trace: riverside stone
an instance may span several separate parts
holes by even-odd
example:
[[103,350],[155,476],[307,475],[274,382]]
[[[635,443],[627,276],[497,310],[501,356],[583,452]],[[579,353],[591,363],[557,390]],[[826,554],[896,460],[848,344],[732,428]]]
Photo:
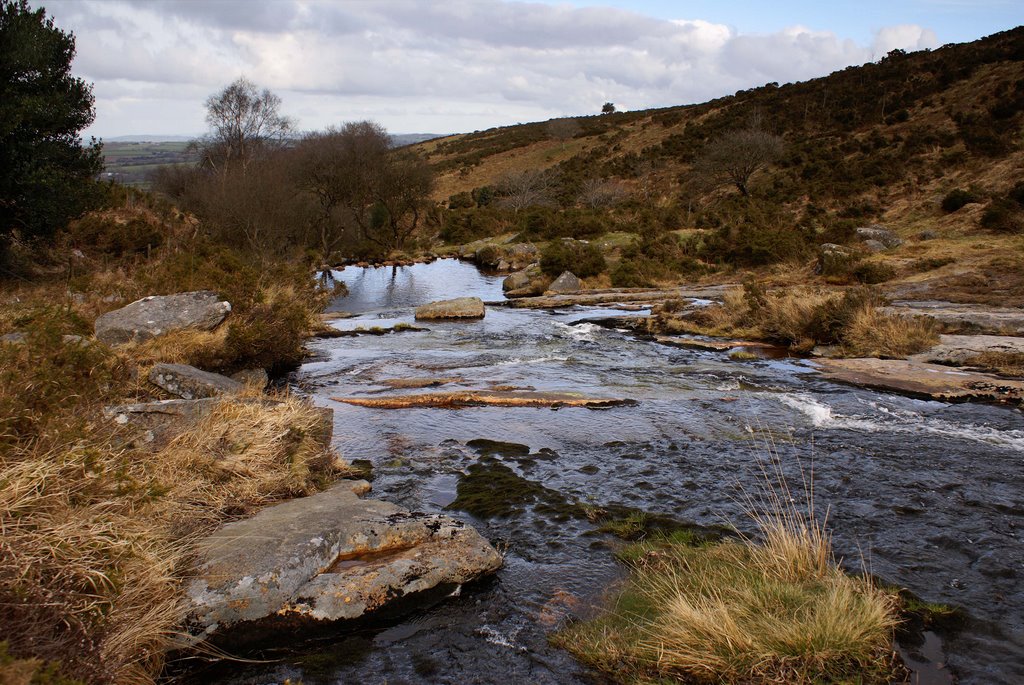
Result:
[[136,301],[124,307],[104,314],[97,318],[95,324],[95,337],[106,344],[117,345],[133,342],[142,342],[173,331],[186,329],[211,330],[220,324],[231,310],[230,303],[220,300],[215,293],[208,291],[197,291],[164,296],[151,296]]
[[351,485],[343,482],[324,492],[269,507],[248,519],[224,525],[200,545],[202,557],[197,575],[186,591],[191,605],[187,622],[192,640],[197,641],[229,631],[244,638],[245,626],[311,624],[359,618],[391,605],[395,601],[440,587],[454,588],[497,570],[502,565],[502,556],[472,527],[446,516],[410,512],[392,503],[359,499]]
[[579,278],[569,271],[564,271],[548,288],[546,294],[571,294],[579,292],[582,288],[582,283]]
[[1024,337],[1010,336],[976,335],[941,335],[939,343],[923,353],[911,357],[912,360],[957,365],[964,365],[969,363],[972,358],[988,353],[1024,355]]
[[185,364],[158,363],[151,369],[149,376],[149,381],[171,394],[183,399],[191,400],[241,392],[245,387],[244,383],[219,374],[207,372]]
[[1024,335],[1024,308],[997,307],[984,305],[921,300],[923,301],[896,301],[892,306],[881,308],[883,312],[902,316],[911,315],[930,317],[949,329],[995,335],[1006,334]]
[[476,319],[485,317],[485,307],[483,301],[476,297],[465,297],[439,301],[420,306],[415,310],[415,320],[462,319]]
[[635,400],[618,398],[600,398],[588,397],[575,393],[552,392],[486,391],[478,390],[470,390],[384,397],[380,398],[355,398],[331,397],[332,400],[352,405],[384,409],[425,408],[456,408],[480,406],[521,407],[573,407],[604,408],[616,406],[630,406],[638,404]]
[[1024,402],[1024,381],[1002,378],[998,376],[940,365],[906,360],[863,359],[824,359],[816,361],[826,378],[859,386],[902,393],[913,396],[944,401],[982,401],[1016,403]]

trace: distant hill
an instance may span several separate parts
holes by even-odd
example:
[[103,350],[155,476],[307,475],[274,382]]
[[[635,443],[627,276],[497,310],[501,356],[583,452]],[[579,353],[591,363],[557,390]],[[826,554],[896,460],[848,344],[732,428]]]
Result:
[[[1008,288],[1009,301],[1024,303],[1024,246],[1018,236],[1024,233],[1024,26],[974,41],[909,54],[896,49],[877,62],[848,68],[811,81],[782,85],[771,83],[702,104],[589,116],[504,127],[432,140],[415,145],[439,173],[434,197],[451,208],[438,237],[442,243],[459,244],[497,234],[518,233],[518,239],[542,241],[558,237],[592,238],[603,235],[676,233],[679,246],[645,237],[642,247],[653,260],[668,252],[678,253],[677,265],[698,261],[705,270],[772,264],[805,254],[809,260],[819,244],[850,242],[854,227],[880,222],[908,240],[921,234],[959,242],[939,256],[939,246],[918,249],[920,268],[930,265],[940,274],[955,272],[956,266],[941,267],[976,249],[971,278]],[[700,169],[709,145],[745,128],[756,116],[766,132],[783,137],[783,153],[750,178],[750,198]],[[515,184],[538,170],[546,173],[536,201],[521,203],[509,212],[509,193],[524,194]],[[897,273],[909,273],[909,260]]]
[[393,147],[401,147],[415,144],[447,136],[448,134],[414,133],[408,133],[404,134],[391,134]]
[[132,135],[126,135],[102,138],[104,142],[122,142],[126,143],[145,142],[187,142],[198,138],[200,136],[167,135],[146,134],[136,134]]

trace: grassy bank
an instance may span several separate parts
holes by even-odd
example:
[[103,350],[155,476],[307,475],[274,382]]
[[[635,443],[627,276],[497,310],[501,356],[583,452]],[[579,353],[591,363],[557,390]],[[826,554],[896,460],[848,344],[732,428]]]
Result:
[[656,538],[627,547],[619,556],[629,565],[630,576],[598,617],[568,625],[552,639],[589,665],[624,683],[684,682],[705,683],[888,683],[901,669],[892,652],[893,632],[898,622],[898,598],[864,578],[847,575],[835,563],[828,534],[812,513],[799,512],[786,492],[769,498],[770,506],[754,514],[761,539],[697,544],[686,538]]
[[[0,682],[29,682],[146,683],[160,675],[165,650],[176,643],[175,631],[184,617],[183,586],[191,571],[196,541],[219,525],[274,501],[318,491],[340,475],[343,464],[322,442],[322,415],[302,399],[253,389],[235,401],[223,403],[158,449],[135,441],[136,435],[103,415],[103,406],[168,397],[146,381],[149,366],[158,361],[183,361],[217,372],[261,367],[275,373],[296,365],[302,359],[302,345],[328,295],[317,291],[306,265],[278,263],[207,241],[195,220],[158,207],[125,205],[85,217],[33,265],[35,275],[5,283],[0,291],[0,335],[18,334],[0,345],[0,522]],[[213,332],[180,332],[139,345],[110,348],[90,338],[95,317],[141,297],[211,288],[233,304],[233,314]]]
[[651,324],[657,332],[688,333],[737,338],[754,338],[778,343],[800,352],[808,352],[818,345],[836,346],[838,355],[858,357],[902,358],[925,350],[938,342],[938,330],[928,319],[904,317],[888,314],[880,309],[886,302],[867,287],[843,291],[803,288],[768,291],[755,284],[749,284],[743,289],[728,292],[723,303],[684,313],[680,311],[681,303],[667,303],[656,312]]

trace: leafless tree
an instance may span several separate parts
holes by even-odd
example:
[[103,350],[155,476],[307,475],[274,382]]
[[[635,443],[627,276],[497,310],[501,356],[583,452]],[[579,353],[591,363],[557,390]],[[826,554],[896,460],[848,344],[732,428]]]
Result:
[[560,119],[552,119],[547,124],[547,133],[552,139],[560,141],[564,150],[566,141],[570,140],[582,131],[580,124],[574,118],[562,118]]
[[294,121],[280,113],[281,98],[265,88],[261,91],[255,84],[243,77],[228,85],[223,91],[209,97],[205,103],[207,111],[206,120],[212,130],[199,144],[203,165],[222,170],[229,165],[240,164],[244,171],[261,152],[278,147],[294,129]]
[[628,192],[622,183],[607,179],[592,178],[584,181],[577,200],[581,205],[594,209],[613,206],[621,203],[627,198]]
[[755,115],[746,127],[724,133],[707,144],[695,167],[696,171],[720,184],[732,184],[745,196],[749,196],[749,181],[756,172],[780,157],[784,150],[783,138],[764,129],[759,118]]
[[363,121],[347,123],[343,127],[308,136],[297,146],[295,176],[299,184],[315,198],[318,211],[313,214],[312,227],[325,258],[345,237],[353,232],[386,250],[401,249],[418,228],[433,185],[433,172],[419,157],[407,151],[392,150],[390,136],[378,123]]
[[530,169],[521,172],[511,173],[503,177],[498,184],[498,192],[501,197],[500,204],[516,213],[533,206],[551,205],[556,177],[554,173],[547,170]]

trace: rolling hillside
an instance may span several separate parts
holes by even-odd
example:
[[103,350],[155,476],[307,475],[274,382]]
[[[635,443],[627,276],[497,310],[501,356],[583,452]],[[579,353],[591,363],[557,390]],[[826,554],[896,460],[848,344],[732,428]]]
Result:
[[[450,208],[438,238],[445,243],[462,243],[499,234],[537,241],[561,237],[644,236],[629,257],[661,258],[666,250],[679,253],[667,268],[655,268],[622,285],[678,280],[681,276],[711,278],[735,268],[763,268],[782,262],[807,264],[804,270],[768,268],[767,274],[810,279],[814,253],[820,243],[852,243],[854,227],[881,223],[909,242],[897,251],[867,258],[888,265],[867,280],[922,284],[914,293],[1024,304],[1024,170],[1024,26],[970,43],[910,54],[894,51],[879,61],[806,82],[781,86],[773,83],[702,104],[511,126],[434,140],[415,146],[440,173],[435,197]],[[782,138],[782,153],[750,178],[749,198],[701,168],[707,146],[753,124],[760,130]],[[528,175],[543,178],[536,201],[516,204],[508,200]],[[675,235],[679,245],[668,245],[661,234]],[[833,274],[833,282],[853,275]]]

